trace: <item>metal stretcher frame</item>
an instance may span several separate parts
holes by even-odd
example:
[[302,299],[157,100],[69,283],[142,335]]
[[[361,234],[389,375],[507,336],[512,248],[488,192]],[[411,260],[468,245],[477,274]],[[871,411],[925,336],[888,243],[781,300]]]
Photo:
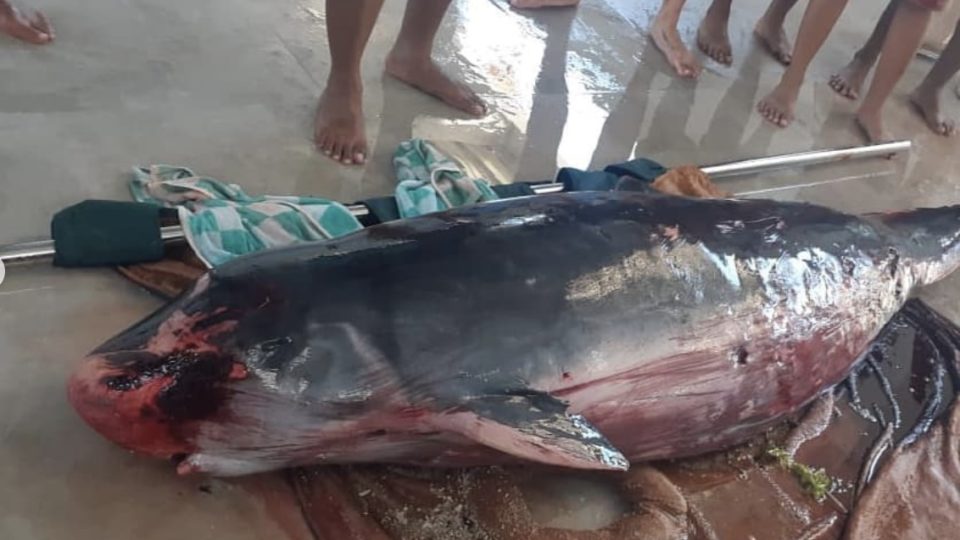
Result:
[[[887,143],[846,148],[819,150],[735,161],[703,167],[702,171],[712,178],[720,178],[755,174],[784,168],[801,167],[874,157],[887,157],[911,150],[911,141],[906,140]],[[8,264],[33,262],[48,259],[55,254],[53,240],[41,240],[39,241],[0,246],[0,263]],[[168,243],[179,243],[184,241],[184,234],[180,226],[170,226],[161,228],[161,238]],[[563,192],[564,186],[559,183],[532,184],[532,189],[539,195]],[[348,209],[358,218],[369,215],[369,209],[361,204],[348,205]]]

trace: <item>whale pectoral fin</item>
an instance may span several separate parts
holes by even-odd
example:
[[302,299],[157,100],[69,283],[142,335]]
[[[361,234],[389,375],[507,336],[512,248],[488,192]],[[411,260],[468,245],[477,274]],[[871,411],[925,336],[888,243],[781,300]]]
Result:
[[458,433],[483,445],[523,459],[550,465],[581,469],[604,470],[626,470],[629,466],[627,459],[591,424],[580,415],[568,414],[564,403],[546,394],[533,391],[523,391],[504,395],[488,395],[470,398],[454,409],[438,415],[437,427]]

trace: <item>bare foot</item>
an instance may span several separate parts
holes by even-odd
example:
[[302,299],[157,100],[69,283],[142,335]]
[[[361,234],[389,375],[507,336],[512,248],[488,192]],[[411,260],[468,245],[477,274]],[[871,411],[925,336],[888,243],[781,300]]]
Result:
[[34,11],[25,12],[4,0],[0,0],[0,34],[6,34],[26,42],[34,44],[46,44],[52,42],[55,36],[52,28],[47,18],[42,13]]
[[880,112],[874,113],[858,111],[856,115],[856,121],[857,125],[862,131],[870,143],[875,143],[890,142],[892,138],[885,129],[883,124]]
[[485,103],[469,88],[447,76],[431,59],[415,59],[394,49],[387,57],[385,69],[386,73],[403,82],[427,94],[437,98],[451,106],[476,117],[483,117],[487,111]]
[[341,81],[330,79],[319,101],[315,118],[315,142],[317,149],[333,159],[345,164],[361,164],[365,162],[367,151],[362,104],[362,85],[359,80],[351,81]]
[[860,91],[866,78],[869,73],[871,66],[862,61],[859,57],[855,56],[847,66],[837,73],[833,75],[830,80],[830,87],[836,91],[840,95],[849,99],[855,99],[859,98]]
[[565,7],[579,4],[579,0],[510,0],[510,3],[513,8],[520,9],[534,9],[548,7]]
[[754,35],[771,55],[779,62],[784,65],[789,65],[792,60],[792,53],[793,47],[787,37],[781,24],[773,24],[764,17],[759,20],[754,29]]
[[650,36],[657,47],[664,55],[679,77],[687,78],[696,78],[702,69],[700,64],[683,43],[675,27],[656,19],[650,31]]
[[772,91],[758,103],[757,108],[758,112],[769,122],[781,128],[787,127],[794,119],[794,109],[797,97],[798,90],[786,89],[782,83]]
[[709,9],[702,21],[697,34],[697,43],[700,50],[709,57],[722,64],[727,65],[732,65],[732,47],[729,40],[727,27],[729,18],[729,12],[724,13],[717,10]]
[[926,91],[922,88],[917,88],[909,97],[911,103],[917,111],[924,119],[930,129],[939,135],[946,136],[952,136],[955,132],[955,124],[953,120],[945,118],[940,114],[939,105],[939,97],[937,93]]

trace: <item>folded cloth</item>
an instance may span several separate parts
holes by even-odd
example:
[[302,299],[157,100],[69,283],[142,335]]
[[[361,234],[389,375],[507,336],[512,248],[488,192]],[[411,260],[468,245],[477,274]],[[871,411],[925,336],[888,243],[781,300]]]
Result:
[[623,176],[647,182],[652,182],[668,171],[663,166],[656,162],[645,158],[639,158],[625,162],[607,166],[601,171],[585,171],[569,167],[562,168],[557,172],[556,182],[564,184],[564,191],[572,192],[577,191],[606,191],[615,189],[618,183]]
[[468,178],[456,163],[448,158],[428,142],[420,139],[411,139],[400,144],[394,156],[393,160],[398,183],[395,193],[397,207],[401,218],[414,217],[458,206],[500,199],[485,180],[472,178]]
[[176,211],[149,204],[99,200],[86,200],[63,209],[55,214],[51,221],[51,236],[54,242],[55,253],[53,261],[54,266],[66,268],[87,267],[157,261],[164,257],[165,248],[160,229],[165,224],[177,223]]
[[238,256],[266,249],[299,243],[333,238],[359,230],[363,227],[344,205],[323,198],[287,196],[249,196],[237,185],[224,183],[211,178],[198,176],[188,168],[160,165],[134,168],[130,188],[135,200],[177,209],[188,242],[201,260],[209,267],[220,265]]
[[[367,198],[359,203],[367,207],[370,214],[361,220],[367,226],[401,219],[396,201],[396,196]],[[537,195],[530,183],[516,183],[495,185],[490,187],[500,199],[504,199]]]

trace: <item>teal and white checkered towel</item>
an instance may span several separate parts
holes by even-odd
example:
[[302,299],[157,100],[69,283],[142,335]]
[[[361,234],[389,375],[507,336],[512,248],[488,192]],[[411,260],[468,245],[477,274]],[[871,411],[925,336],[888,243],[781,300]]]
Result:
[[238,256],[270,248],[333,238],[359,230],[362,226],[346,207],[339,203],[321,198],[286,196],[249,196],[238,186],[199,176],[188,168],[160,165],[134,168],[130,187],[135,200],[176,208],[188,242],[199,257],[210,267],[222,264]]
[[395,194],[398,209],[401,217],[408,218],[459,206],[498,199],[497,195],[485,180],[468,178],[457,164],[441,153],[430,143],[420,139],[413,139],[402,143],[394,155],[394,164],[398,183]]

